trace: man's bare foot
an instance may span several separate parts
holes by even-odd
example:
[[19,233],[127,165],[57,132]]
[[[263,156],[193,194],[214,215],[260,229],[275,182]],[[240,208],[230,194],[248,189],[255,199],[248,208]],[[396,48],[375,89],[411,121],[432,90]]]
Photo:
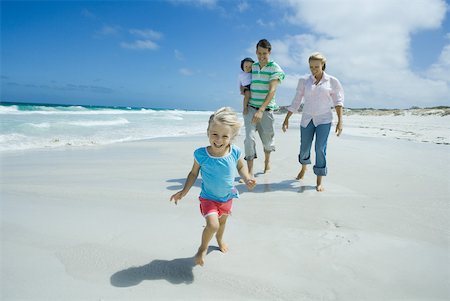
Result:
[[218,242],[218,245],[221,252],[226,253],[228,250],[228,245],[222,241],[223,242]]
[[299,173],[296,178],[298,180],[302,180],[305,174],[307,169],[305,168],[307,167],[302,167],[301,171]]
[[195,256],[195,261],[196,265],[204,266],[204,261],[207,253],[207,249],[203,250],[199,249]]
[[316,188],[317,191],[320,192],[324,191],[324,189],[323,185],[317,185]]
[[269,161],[265,161],[264,173],[266,173],[270,172],[271,167],[270,169],[270,163]]

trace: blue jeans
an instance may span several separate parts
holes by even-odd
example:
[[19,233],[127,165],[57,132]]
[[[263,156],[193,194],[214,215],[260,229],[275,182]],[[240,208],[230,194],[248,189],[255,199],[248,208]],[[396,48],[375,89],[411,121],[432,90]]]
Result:
[[315,134],[315,149],[316,159],[315,164],[313,168],[314,172],[317,176],[327,176],[326,155],[327,141],[331,127],[331,123],[318,125],[317,127],[314,125],[312,119],[306,128],[300,126],[300,138],[301,142],[300,147],[299,162],[303,165],[307,164],[311,164],[310,155],[311,148],[314,136]]

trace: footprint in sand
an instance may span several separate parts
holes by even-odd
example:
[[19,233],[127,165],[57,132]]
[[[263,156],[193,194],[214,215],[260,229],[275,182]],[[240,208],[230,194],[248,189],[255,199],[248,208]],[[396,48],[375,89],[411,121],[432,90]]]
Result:
[[347,250],[351,247],[359,240],[359,236],[355,233],[351,233],[349,230],[345,230],[342,225],[335,221],[328,221],[327,219],[326,223],[328,226],[329,230],[319,233],[317,253],[322,256],[324,255],[328,255]]

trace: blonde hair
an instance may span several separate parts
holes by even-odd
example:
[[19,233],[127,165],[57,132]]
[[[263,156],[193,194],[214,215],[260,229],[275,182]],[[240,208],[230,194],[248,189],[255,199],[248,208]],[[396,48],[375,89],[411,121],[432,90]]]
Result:
[[209,131],[212,124],[215,123],[230,126],[230,127],[232,131],[232,135],[231,139],[235,138],[238,134],[241,127],[242,126],[238,119],[238,117],[236,113],[229,107],[223,107],[219,109],[216,112],[210,116],[207,131],[207,132],[209,136]]
[[312,60],[318,60],[322,62],[323,66],[322,65],[322,70],[325,70],[326,68],[326,57],[322,54],[319,52],[315,52],[311,54],[308,60],[310,62]]

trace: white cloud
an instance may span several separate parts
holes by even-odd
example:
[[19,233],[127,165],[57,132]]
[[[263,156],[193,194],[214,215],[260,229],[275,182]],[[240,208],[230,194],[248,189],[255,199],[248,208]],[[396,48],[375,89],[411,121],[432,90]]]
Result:
[[161,38],[162,37],[162,33],[149,29],[130,29],[129,32],[133,35],[147,39],[157,40]]
[[[308,34],[300,34],[302,35],[291,36],[287,36],[282,40],[273,40],[271,41],[273,52],[272,50],[273,58],[280,66],[285,66],[293,70],[298,70],[306,67],[305,63],[311,53],[315,51],[317,40],[315,36]],[[307,67],[304,71],[308,71]]]
[[241,1],[243,2],[239,2],[238,5],[238,11],[241,13],[245,11],[250,7],[247,1]]
[[[445,46],[440,55],[438,61],[431,66],[427,72],[428,77],[435,80],[444,80],[448,82],[446,83],[450,83],[450,43]],[[448,101],[447,105],[450,105],[450,94],[447,100]]]
[[194,73],[189,69],[185,68],[181,68],[180,70],[179,68],[179,73],[185,76],[192,76]]
[[[294,73],[292,74],[286,74],[286,76],[282,83],[283,88],[288,89],[296,89],[298,84],[298,79],[301,77],[305,76],[305,74],[300,74]],[[293,93],[290,97],[291,98],[295,97],[294,96]]]
[[122,30],[120,26],[114,25],[103,25],[103,26],[99,31],[98,29],[97,34],[107,36],[113,36],[118,35],[121,31]]
[[255,22],[257,22],[257,24],[263,27],[274,27],[275,25],[276,24],[272,21],[267,22],[267,23],[262,20],[263,19],[259,19]]
[[131,43],[125,42],[120,43],[121,47],[129,49],[138,50],[155,50],[159,48],[159,45],[153,40],[158,40],[163,36],[162,33],[155,31],[151,29],[129,29],[128,31],[131,35],[136,36],[142,38],[135,41]]
[[314,51],[320,51],[328,57],[327,71],[340,79],[346,92],[347,107],[409,107],[414,105],[423,106],[448,103],[450,96],[449,64],[450,58],[450,45],[445,47],[436,63],[423,75],[415,73],[410,67],[410,43],[411,35],[421,30],[437,29],[445,17],[447,6],[444,0],[381,0],[375,1],[355,0],[337,1],[279,0],[273,5],[283,6],[289,9],[290,14],[286,15],[285,21],[309,28],[312,33],[287,36],[279,40],[272,40],[273,58],[290,74],[308,72],[307,57]]
[[157,44],[150,40],[137,40],[132,43],[123,42],[119,45],[124,48],[136,50],[155,50],[159,48],[159,47]]

